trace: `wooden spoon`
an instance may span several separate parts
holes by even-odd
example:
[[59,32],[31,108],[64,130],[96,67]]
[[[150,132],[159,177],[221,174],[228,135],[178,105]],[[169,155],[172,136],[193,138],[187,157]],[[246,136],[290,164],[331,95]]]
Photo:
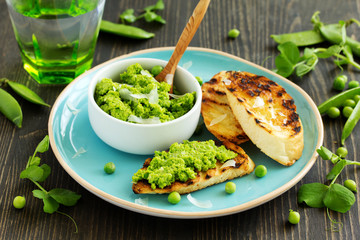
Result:
[[165,81],[172,86],[170,92],[171,94],[173,90],[173,79],[175,71],[180,60],[186,49],[191,41],[197,30],[207,10],[210,0],[200,0],[193,12],[177,43],[173,53],[170,59],[164,69],[155,77],[157,81]]

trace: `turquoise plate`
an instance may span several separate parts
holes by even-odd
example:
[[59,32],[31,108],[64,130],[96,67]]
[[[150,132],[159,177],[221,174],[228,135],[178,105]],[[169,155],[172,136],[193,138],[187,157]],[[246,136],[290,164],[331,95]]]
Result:
[[[212,208],[201,208],[194,205],[183,195],[181,202],[176,205],[168,204],[167,195],[137,195],[133,193],[131,177],[142,165],[146,158],[151,156],[134,155],[119,151],[110,147],[99,139],[90,126],[87,109],[87,90],[90,80],[99,69],[112,62],[128,58],[156,58],[166,60],[170,58],[174,48],[167,47],[151,49],[137,52],[110,60],[81,75],[65,88],[54,104],[50,115],[48,124],[51,147],[60,164],[78,183],[88,190],[101,198],[118,206],[137,212],[150,215],[173,218],[203,218],[221,216],[235,213],[250,209],[266,202],[282,194],[300,181],[313,165],[317,156],[316,149],[321,146],[323,139],[323,127],[321,117],[316,106],[311,99],[300,87],[268,70],[232,55],[218,51],[201,48],[188,48],[179,64],[195,75],[207,80],[217,73],[223,70],[237,70],[246,71],[265,76],[283,86],[294,99],[303,124],[305,144],[302,156],[292,167],[285,167],[272,160],[265,155],[251,143],[241,144],[244,149],[257,165],[264,164],[268,169],[267,175],[262,178],[256,178],[254,173],[232,181],[237,185],[236,193],[229,195],[225,193],[225,182],[190,194],[199,201],[211,200]],[[117,168],[114,174],[108,176],[103,169],[104,165],[110,161],[114,162]],[[205,128],[201,135],[192,137],[193,140],[199,140],[216,139]],[[126,138],[126,136],[119,136],[119,138]]]

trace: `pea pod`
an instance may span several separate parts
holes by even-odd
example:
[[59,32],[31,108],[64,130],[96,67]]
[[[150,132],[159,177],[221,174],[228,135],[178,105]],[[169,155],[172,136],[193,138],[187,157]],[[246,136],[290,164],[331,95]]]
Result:
[[329,108],[334,107],[338,107],[346,100],[352,98],[356,95],[360,94],[360,87],[356,87],[340,93],[328,99],[318,106],[318,111],[319,109],[320,114],[324,114]]
[[12,89],[14,91],[23,98],[33,103],[49,107],[50,105],[48,104],[39,96],[33,91],[24,85],[16,82],[11,81],[7,81],[7,83]]
[[0,88],[0,112],[2,113],[18,127],[21,128],[22,124],[23,116],[21,108],[19,104],[14,97],[13,97],[8,93],[4,90]]
[[289,33],[277,35],[271,35],[271,36],[274,40],[276,42],[279,44],[290,41],[294,43],[298,46],[308,46],[318,44],[324,42],[325,40],[319,32],[319,31],[312,30],[308,30],[308,31],[297,32],[293,33]]
[[103,20],[101,21],[100,30],[102,31],[111,33],[119,35],[125,37],[137,39],[147,39],[151,38],[155,36],[155,34],[153,33],[148,32],[140,28],[135,27],[126,25],[124,24],[119,24],[110,22],[110,21]]
[[344,145],[344,143],[347,137],[349,136],[356,125],[360,118],[360,100],[356,105],[346,122],[343,129],[341,139],[341,144]]

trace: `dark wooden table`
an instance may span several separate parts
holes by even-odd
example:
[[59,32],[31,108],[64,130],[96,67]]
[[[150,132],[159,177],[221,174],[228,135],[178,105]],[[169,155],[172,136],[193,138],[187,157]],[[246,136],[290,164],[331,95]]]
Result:
[[[326,183],[326,173],[331,169],[331,163],[318,159],[313,167],[303,179],[291,189],[280,196],[260,206],[240,213],[218,218],[187,220],[179,220],[154,217],[132,212],[113,205],[97,197],[82,187],[65,172],[51,151],[41,155],[45,162],[52,167],[52,173],[44,184],[46,188],[65,187],[81,194],[82,198],[75,207],[64,208],[64,211],[75,219],[79,227],[79,233],[75,235],[73,223],[60,214],[47,214],[43,212],[41,201],[33,197],[31,191],[36,187],[29,181],[20,179],[19,175],[37,144],[48,132],[47,126],[50,108],[37,106],[18,98],[24,114],[23,128],[19,129],[1,114],[0,119],[0,239],[360,239],[360,209],[359,192],[356,196],[357,200],[349,212],[344,214],[329,212],[332,218],[343,223],[344,227],[340,232],[329,232],[330,223],[325,209],[306,208],[297,204],[297,191],[302,184],[314,182]],[[314,11],[319,10],[322,21],[331,23],[352,18],[360,18],[360,0],[354,0],[288,0],[273,0],[269,1],[253,0],[213,0],[199,29],[190,45],[198,47],[211,48],[235,55],[270,69],[274,68],[274,57],[264,61],[267,57],[278,55],[276,45],[269,35],[311,29],[310,19]],[[143,49],[175,45],[197,2],[188,0],[165,1],[165,9],[160,13],[167,21],[166,25],[138,23],[156,34],[155,38],[143,41],[128,39],[103,33],[99,36],[93,66],[97,65],[115,57]],[[5,77],[27,85],[41,96],[47,102],[52,105],[65,86],[40,86],[23,70],[17,45],[14,36],[5,1],[0,2],[0,77]],[[336,93],[330,89],[333,79],[341,71],[329,60],[321,60],[315,70],[301,79],[294,77],[289,77],[310,95],[317,105]],[[145,6],[155,3],[155,0],[137,0],[129,1],[107,0],[103,19],[116,21],[119,13],[129,8],[140,9]],[[344,118],[333,120],[324,117],[324,146],[334,150],[339,146],[338,142],[345,122]],[[349,153],[348,158],[360,162],[360,125],[345,143]],[[359,168],[351,166],[346,168],[340,176],[338,182],[350,179],[360,182]],[[299,210],[301,218],[299,225],[292,225],[287,222],[289,208]],[[24,195],[27,199],[27,206],[22,210],[16,210],[11,203],[16,195]],[[231,40],[227,38],[227,31],[233,28],[240,28],[241,34],[237,39]],[[345,73],[351,79],[360,80],[359,72],[350,67],[345,69]],[[356,27],[350,27],[349,32],[359,39],[360,30]]]

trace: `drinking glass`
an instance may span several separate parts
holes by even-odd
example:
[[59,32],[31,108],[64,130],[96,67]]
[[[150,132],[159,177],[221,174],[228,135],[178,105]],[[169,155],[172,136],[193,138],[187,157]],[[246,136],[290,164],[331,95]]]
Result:
[[16,39],[19,47],[24,68],[39,84],[66,84],[70,82],[79,75],[89,69],[91,66],[98,35],[105,2],[105,0],[6,0]]

